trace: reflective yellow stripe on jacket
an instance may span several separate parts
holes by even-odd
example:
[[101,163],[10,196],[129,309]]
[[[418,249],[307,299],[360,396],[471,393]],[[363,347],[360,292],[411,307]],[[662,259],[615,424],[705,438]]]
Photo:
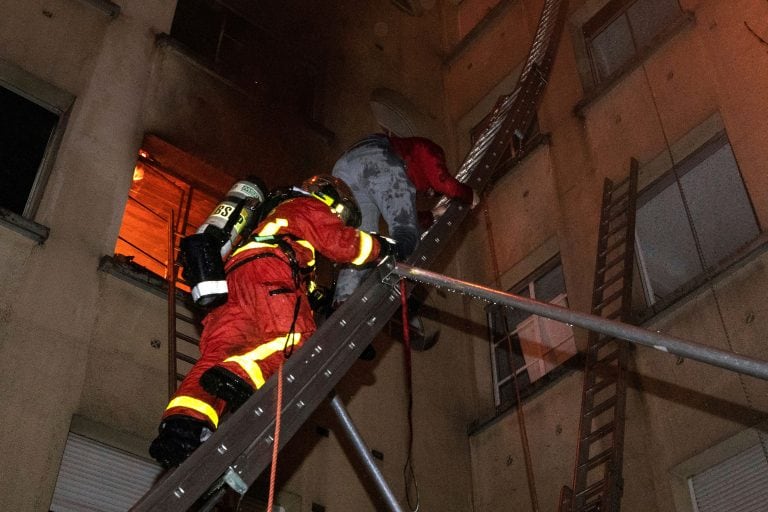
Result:
[[[261,231],[257,235],[257,237],[266,237],[276,235],[282,227],[287,227],[289,223],[285,218],[277,218],[273,221],[267,223]],[[275,248],[280,247],[276,244],[273,244],[256,241],[252,241],[243,245],[234,251],[233,256],[247,250],[261,248]],[[303,246],[310,250],[312,257],[306,265],[310,267],[315,265],[315,249],[312,244],[305,240],[295,240],[298,244]]]
[[359,231],[360,245],[359,253],[355,259],[350,262],[354,265],[360,265],[366,262],[370,255],[373,249],[373,241],[371,235],[363,231]]
[[[289,335],[285,335],[274,339],[261,345],[255,349],[243,355],[229,357],[225,362],[234,362],[241,366],[248,374],[257,389],[263,386],[265,382],[261,369],[258,365],[258,361],[264,360],[275,353],[284,349]],[[301,333],[292,333],[290,343],[295,345],[299,343],[301,337]]]
[[196,411],[206,416],[211,422],[216,429],[219,421],[219,417],[215,410],[207,403],[195,398],[187,396],[178,396],[171,400],[166,408],[166,411],[176,407],[182,407]]

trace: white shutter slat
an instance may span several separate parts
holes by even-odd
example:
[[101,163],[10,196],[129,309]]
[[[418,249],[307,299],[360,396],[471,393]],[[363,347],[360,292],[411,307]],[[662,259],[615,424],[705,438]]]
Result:
[[79,435],[70,432],[66,445],[50,509],[53,512],[126,512],[148,490],[162,471],[160,467],[150,462]]
[[758,444],[706,470],[691,477],[691,487],[692,497],[699,512],[721,512],[725,510],[732,512],[765,512],[768,508],[768,461],[762,446]]

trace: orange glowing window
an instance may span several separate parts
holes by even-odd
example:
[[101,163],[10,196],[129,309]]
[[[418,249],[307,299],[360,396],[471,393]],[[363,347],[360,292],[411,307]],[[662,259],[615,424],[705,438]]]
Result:
[[[178,243],[181,238],[195,232],[225,194],[233,178],[205,164],[152,136],[147,136],[138,156],[118,238],[114,250],[115,254],[126,257],[133,263],[165,279],[168,266],[169,240],[173,236],[174,254],[178,254]],[[173,228],[168,227],[173,218]]]

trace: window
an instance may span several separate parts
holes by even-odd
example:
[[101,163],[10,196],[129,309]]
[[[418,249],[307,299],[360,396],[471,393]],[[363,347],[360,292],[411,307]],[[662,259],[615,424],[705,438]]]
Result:
[[645,298],[645,307],[672,297],[688,284],[733,258],[736,253],[760,234],[759,226],[730,145],[724,133],[713,138],[674,169],[660,178],[639,195],[636,222],[636,247],[639,272]]
[[[515,380],[519,389],[524,390],[559,366],[576,353],[575,343],[572,328],[565,324],[516,309],[495,305],[487,309],[489,327],[495,401],[496,407],[516,401]],[[559,260],[555,259],[542,267],[526,282],[512,289],[511,293],[564,307],[568,306],[562,267]]]
[[681,19],[682,13],[677,0],[611,0],[582,27],[590,62],[594,83],[598,84],[615,76],[625,69],[628,64],[641,57],[656,41],[659,36]]
[[[114,250],[116,255],[161,277],[166,277],[169,242],[169,223],[172,211],[174,218],[174,245],[178,250],[178,242],[184,236],[194,233],[213,210],[235,179],[218,172],[218,183],[211,183],[212,177],[217,175],[214,169],[197,167],[190,156],[185,154],[176,154],[156,138],[145,138],[145,147],[141,149],[133,173],[133,180],[129,193],[117,242]],[[178,171],[183,164],[184,171]]]
[[[0,208],[27,219],[33,218],[42,195],[64,125],[62,118],[73,101],[72,97],[19,70],[0,66],[0,110],[3,114],[3,121],[0,127]],[[30,91],[13,88],[13,82],[24,83]]]

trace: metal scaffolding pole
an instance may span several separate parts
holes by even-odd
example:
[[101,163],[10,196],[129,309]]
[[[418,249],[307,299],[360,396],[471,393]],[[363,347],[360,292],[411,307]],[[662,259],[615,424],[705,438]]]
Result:
[[343,403],[339,397],[335,393],[330,401],[332,408],[340,422],[344,431],[348,439],[352,444],[355,451],[360,458],[368,475],[372,480],[387,506],[389,511],[394,512],[403,512],[392,491],[387,484],[382,474],[370,453],[362,437],[352,421]]
[[463,281],[398,262],[392,273],[401,277],[423,283],[444,288],[492,302],[523,310],[527,312],[619,338],[638,344],[747,375],[768,380],[768,362],[754,358],[714,348],[698,343],[677,338],[590,314],[575,311],[551,304],[541,302]]

